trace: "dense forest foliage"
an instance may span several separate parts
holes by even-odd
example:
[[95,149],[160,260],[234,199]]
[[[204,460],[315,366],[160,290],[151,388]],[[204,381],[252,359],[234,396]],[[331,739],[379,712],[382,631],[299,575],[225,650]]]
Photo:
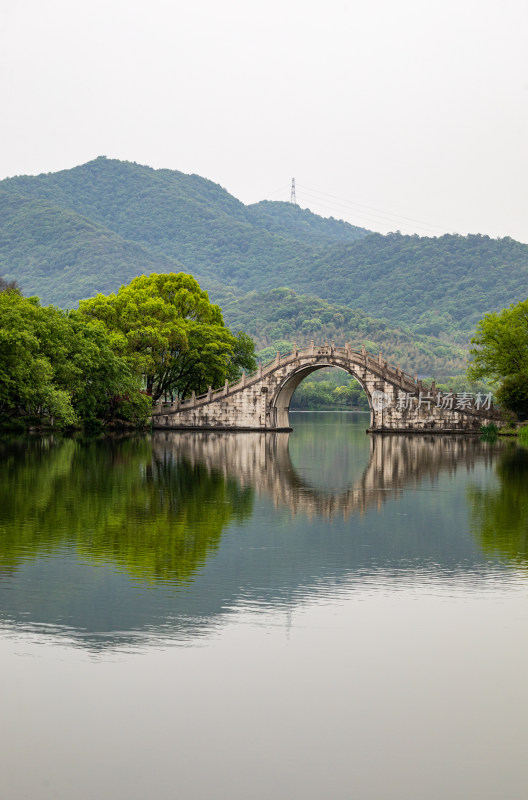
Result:
[[23,428],[44,423],[63,428],[79,425],[91,426],[115,419],[137,423],[143,423],[150,413],[151,401],[140,392],[140,377],[131,370],[123,358],[115,353],[110,339],[99,322],[89,320],[78,311],[66,312],[52,306],[42,307],[36,297],[24,298],[17,288],[0,281],[0,422],[2,426]]
[[[69,227],[68,244],[77,241],[81,266],[86,267],[84,253],[93,243],[94,231],[83,229],[88,220],[95,224],[97,234],[106,228],[109,250],[106,258],[101,258],[99,271],[100,289],[116,290],[120,283],[152,269],[162,271],[160,264],[153,263],[147,270],[132,262],[127,266],[130,245],[133,241],[149,252],[151,259],[176,259],[203,284],[206,276],[208,289],[214,288],[214,281],[237,284],[244,275],[248,277],[266,264],[270,267],[303,254],[306,258],[312,255],[314,246],[352,239],[365,234],[365,230],[334,220],[328,221],[290,204],[279,203],[288,210],[280,223],[265,204],[247,207],[219,186],[198,176],[167,170],[155,170],[135,164],[100,158],[83,166],[53,174],[17,177],[0,182],[0,194],[11,196],[18,207],[22,198],[46,202],[45,206],[25,206],[24,211],[24,228],[37,234],[42,227],[44,251],[39,256],[46,256],[46,228],[53,228],[59,211],[71,213],[62,223]],[[67,297],[56,285],[54,295],[28,281],[28,275],[11,274],[10,264],[27,261],[35,244],[34,238],[27,239],[22,230],[13,230],[7,219],[8,230],[0,242],[0,271],[18,279],[24,291],[39,291],[43,301],[67,305],[73,300],[86,296],[71,283]],[[48,241],[52,252],[47,256],[53,264],[53,270],[77,267],[76,254],[68,245],[61,253],[60,240]],[[47,224],[42,216],[46,209],[53,219]],[[140,252],[134,254],[136,258],[146,257]],[[311,242],[304,240],[308,230]],[[291,231],[287,238],[282,229]],[[174,261],[168,269],[175,271]]]
[[465,354],[461,347],[426,336],[412,333],[408,327],[399,328],[382,319],[375,319],[343,305],[331,304],[317,298],[299,295],[287,288],[279,288],[266,292],[253,292],[241,298],[232,297],[223,302],[223,313],[230,328],[243,330],[255,339],[262,361],[273,357],[278,349],[283,353],[291,351],[294,340],[298,346],[307,346],[312,339],[317,343],[336,341],[339,345],[349,341],[353,349],[361,349],[362,344],[375,356],[381,350],[388,361],[394,364],[400,363],[404,370],[443,377],[465,369]]
[[15,279],[26,294],[37,295],[46,303],[53,303],[66,309],[77,306],[79,299],[89,297],[99,292],[112,292],[137,275],[154,272],[180,272],[183,266],[168,257],[151,252],[136,243],[127,241],[98,223],[69,210],[55,206],[48,201],[16,196],[3,192],[0,187],[0,273]]
[[299,206],[288,202],[270,201],[265,200],[247,207],[249,220],[254,225],[265,229],[270,232],[279,234],[288,239],[295,239],[302,243],[309,242],[318,245],[325,243],[349,242],[367,236],[370,231],[352,226],[342,220],[337,220],[333,218],[322,218],[307,209],[302,210]]
[[209,384],[217,389],[225,380],[236,381],[243,369],[250,371],[256,368],[253,340],[241,332],[235,336],[225,327],[219,307],[211,303],[192,276],[182,273],[138,277],[115,295],[100,295],[81,303],[80,309],[66,312],[53,306],[42,306],[36,297],[24,298],[16,284],[0,279],[0,427],[20,429],[43,425],[67,428],[83,425],[92,430],[117,421],[144,425],[152,412],[152,404],[162,395],[184,398],[192,392],[205,392]]
[[[247,207],[218,185],[200,177],[101,157],[74,169],[36,176],[22,176],[0,181],[0,274],[18,281],[26,294],[38,294],[43,300],[68,309],[97,292],[110,293],[140,274],[183,271],[194,274],[214,302],[224,307],[230,326],[248,328],[241,324],[245,308],[255,307],[254,291],[267,293],[283,285],[304,296],[324,299],[326,307],[292,315],[287,303],[258,305],[258,322],[251,331],[261,345],[316,337],[358,340],[354,320],[342,322],[344,307],[373,318],[367,338],[392,357],[388,340],[393,338],[394,359],[411,369],[455,372],[460,369],[459,348],[466,350],[477,323],[487,312],[497,311],[528,296],[528,246],[508,238],[494,239],[480,235],[447,235],[436,238],[373,233],[334,219],[325,219],[289,203],[264,201]],[[412,334],[418,351],[405,349]],[[334,313],[333,321],[320,316]]]
[[384,236],[375,233],[351,245],[334,245],[324,255],[314,258],[304,270],[298,270],[295,276],[288,276],[288,285],[303,291],[312,291],[312,281],[308,276],[317,276],[319,283],[317,294],[321,297],[341,302],[410,326],[418,333],[444,337],[465,342],[484,313],[501,308],[528,294],[528,246],[507,238],[495,240],[483,235],[446,235],[436,238],[425,238],[394,233]]

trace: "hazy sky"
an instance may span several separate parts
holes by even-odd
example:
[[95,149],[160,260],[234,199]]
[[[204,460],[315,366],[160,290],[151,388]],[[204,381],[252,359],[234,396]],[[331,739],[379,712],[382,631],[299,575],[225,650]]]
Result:
[[0,0],[0,81],[2,108],[0,127],[0,177],[58,171],[102,155],[201,175],[219,183],[247,204],[264,198],[289,200],[292,176],[296,178],[298,203],[324,215],[340,217],[369,228],[426,234],[480,232],[495,236],[509,235],[528,243],[528,3],[524,0],[324,0],[244,0],[76,0]]

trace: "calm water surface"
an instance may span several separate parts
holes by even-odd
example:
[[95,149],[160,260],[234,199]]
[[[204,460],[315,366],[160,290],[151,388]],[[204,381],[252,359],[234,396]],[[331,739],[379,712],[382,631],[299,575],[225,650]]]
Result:
[[0,797],[10,800],[162,800],[166,798],[260,800],[463,798],[517,800],[526,795],[528,724],[528,452],[510,441],[491,444],[472,438],[417,436],[372,437],[365,434],[368,414],[295,413],[293,434],[223,434],[160,432],[150,436],[90,441],[51,438],[0,441],[0,662],[1,668]]

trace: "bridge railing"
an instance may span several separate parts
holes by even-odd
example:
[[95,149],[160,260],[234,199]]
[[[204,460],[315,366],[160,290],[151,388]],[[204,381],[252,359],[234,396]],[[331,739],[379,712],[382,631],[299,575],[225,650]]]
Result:
[[[198,395],[193,395],[185,400],[177,400],[170,404],[172,408],[181,409],[187,409],[203,405],[214,400],[220,399],[242,389],[274,371],[277,367],[285,365],[300,358],[318,356],[339,356],[345,359],[355,357],[353,361],[360,362],[372,371],[380,372],[388,368],[387,362],[383,361],[369,353],[365,349],[361,352],[352,350],[350,346],[340,347],[333,344],[316,345],[313,341],[309,346],[299,348],[295,346],[293,350],[286,354],[277,353],[275,357],[264,364],[260,364],[254,372],[247,376],[243,373],[241,377],[237,382],[229,384],[226,382],[222,388],[210,389],[205,393]],[[414,383],[414,379],[401,370],[394,369],[393,373],[396,380],[401,375],[408,381]]]
[[[301,358],[323,356],[337,356],[363,366],[371,372],[379,375],[381,379],[388,380],[394,384],[401,386],[403,391],[415,392],[426,391],[435,399],[438,395],[438,390],[433,387],[422,387],[422,382],[399,367],[391,365],[384,359],[380,353],[376,356],[366,351],[364,345],[361,351],[352,350],[349,344],[339,348],[333,344],[316,345],[312,341],[309,346],[298,348],[294,346],[293,350],[285,355],[279,353],[270,361],[259,365],[256,371],[246,376],[245,372],[237,382],[230,384],[226,381],[223,387],[214,390],[210,387],[207,392],[197,396],[193,393],[190,398],[182,401],[177,399],[171,406],[173,410],[182,410],[204,405],[212,401],[226,397],[255,383],[278,368]],[[485,409],[476,407],[474,405],[466,411],[481,416],[490,415]]]

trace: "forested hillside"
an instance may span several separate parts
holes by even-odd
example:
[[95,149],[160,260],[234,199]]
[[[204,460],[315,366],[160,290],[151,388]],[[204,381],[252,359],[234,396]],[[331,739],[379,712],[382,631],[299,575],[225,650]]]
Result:
[[302,243],[310,242],[316,245],[320,245],[324,243],[349,242],[370,234],[367,230],[360,228],[355,228],[344,221],[331,218],[323,218],[306,209],[301,209],[297,206],[287,202],[267,201],[262,201],[247,207],[248,219],[253,224],[265,229],[270,232],[277,233],[288,239],[295,239]]
[[[528,246],[507,238],[495,240],[483,235],[447,235],[436,238],[376,234],[334,219],[325,219],[289,203],[264,201],[247,207],[220,186],[204,178],[100,157],[82,166],[56,173],[12,178],[0,182],[0,275],[17,280],[26,294],[38,294],[44,302],[69,307],[99,291],[111,293],[140,273],[181,271],[192,273],[234,320],[245,320],[241,327],[254,327],[258,341],[271,341],[275,336],[302,341],[310,325],[314,336],[341,339],[348,329],[353,340],[354,321],[341,323],[335,304],[375,318],[368,337],[378,345],[383,338],[380,318],[394,328],[405,329],[420,346],[438,348],[437,358],[456,358],[441,349],[453,344],[466,348],[478,320],[487,312],[501,309],[528,296]],[[323,298],[326,306],[292,315],[270,290],[286,286],[304,297]],[[244,295],[263,291],[266,302]],[[330,325],[319,315],[336,316]],[[261,322],[250,319],[251,308]],[[309,319],[321,320],[320,330]],[[427,342],[418,336],[435,337]]]
[[131,276],[154,272],[178,272],[184,269],[182,265],[163,254],[150,251],[135,242],[128,241],[101,225],[73,211],[61,208],[47,201],[24,197],[0,190],[0,274],[16,280],[25,293],[39,296],[44,303],[53,303],[64,308],[76,307],[79,300],[100,292],[106,293],[116,290],[120,285],[129,281]]
[[294,341],[300,346],[308,345],[313,338],[318,343],[334,341],[341,344],[348,342],[356,349],[360,349],[363,343],[374,355],[381,351],[386,359],[395,364],[400,363],[406,370],[415,370],[422,374],[433,374],[438,377],[447,376],[464,369],[464,350],[450,343],[441,343],[436,338],[413,334],[409,328],[399,328],[382,319],[377,319],[343,305],[331,304],[318,298],[299,295],[286,287],[263,292],[253,292],[240,298],[226,298],[222,305],[224,318],[231,330],[243,330],[254,338],[258,349],[270,348],[270,358],[273,354],[273,345],[286,352]]
[[305,267],[287,275],[287,284],[299,291],[314,291],[314,282],[317,275],[317,296],[343,303],[414,327],[417,332],[437,335],[444,331],[449,338],[460,331],[466,336],[472,333],[478,320],[488,311],[499,309],[528,295],[528,246],[508,238],[496,239],[481,235],[446,235],[436,238],[427,238],[394,234],[372,234],[357,242],[329,247],[324,254],[315,256]]

